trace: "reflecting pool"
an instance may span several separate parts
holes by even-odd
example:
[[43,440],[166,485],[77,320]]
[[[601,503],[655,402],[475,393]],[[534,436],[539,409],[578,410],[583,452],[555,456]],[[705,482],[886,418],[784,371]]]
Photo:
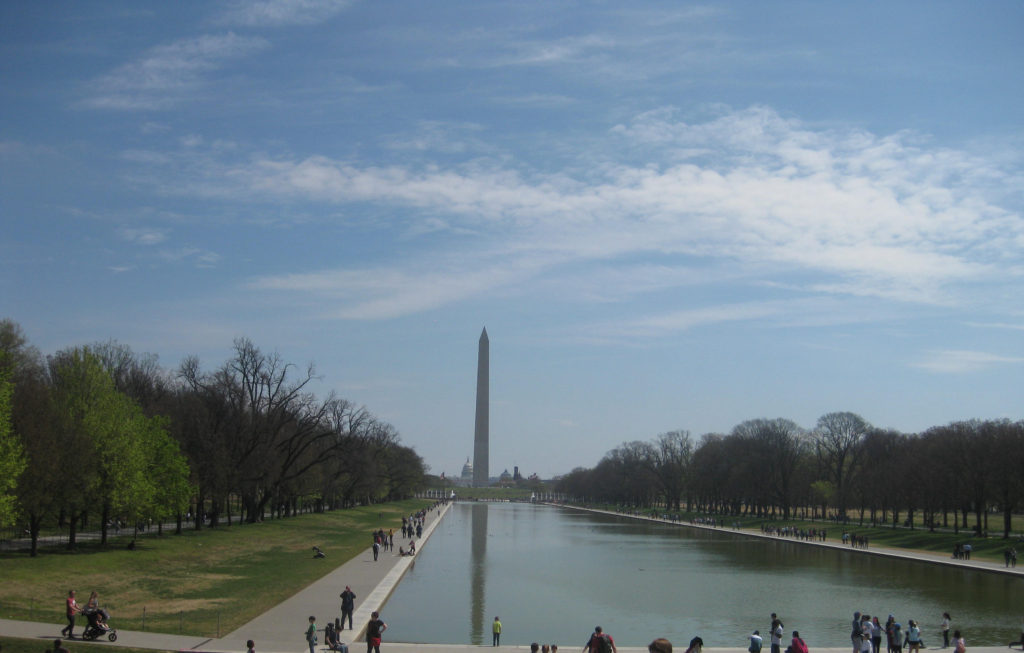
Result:
[[789,542],[739,536],[541,505],[501,503],[456,503],[444,518],[383,610],[390,641],[490,645],[492,619],[499,615],[503,624],[502,644],[521,645],[536,641],[579,650],[595,625],[602,625],[621,646],[644,646],[657,636],[682,646],[699,634],[708,647],[745,647],[749,633],[758,628],[766,636],[772,611],[778,613],[787,631],[798,630],[811,648],[847,646],[853,611],[877,615],[882,623],[891,612],[905,628],[909,618],[918,621],[929,649],[941,647],[939,628],[943,611],[949,611],[970,645],[1004,645],[1017,637],[1024,606],[1024,579],[807,546]]

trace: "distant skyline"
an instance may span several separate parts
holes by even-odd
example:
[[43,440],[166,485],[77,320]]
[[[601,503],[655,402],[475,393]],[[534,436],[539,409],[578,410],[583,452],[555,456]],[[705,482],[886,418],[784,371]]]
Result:
[[828,411],[854,411],[876,426],[913,432],[961,418],[1024,418],[1024,164],[1024,4],[1009,1],[856,3],[774,2],[516,3],[290,0],[148,3],[90,2],[0,3],[0,316],[16,320],[41,352],[112,339],[158,357],[170,371],[191,354],[209,369],[228,359],[233,339],[241,336],[299,366],[316,363],[321,397],[333,391],[391,423],[435,472],[457,477],[473,449],[477,338],[485,326],[490,340],[490,470],[551,476],[594,464],[616,445],[674,430],[725,432],[746,419],[785,417],[809,429]]

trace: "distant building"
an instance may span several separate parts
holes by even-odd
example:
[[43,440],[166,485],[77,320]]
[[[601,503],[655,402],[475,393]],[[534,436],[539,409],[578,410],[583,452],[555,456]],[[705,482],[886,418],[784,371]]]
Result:
[[467,456],[466,464],[464,464],[458,484],[467,487],[472,487],[474,479],[474,470],[473,465]]

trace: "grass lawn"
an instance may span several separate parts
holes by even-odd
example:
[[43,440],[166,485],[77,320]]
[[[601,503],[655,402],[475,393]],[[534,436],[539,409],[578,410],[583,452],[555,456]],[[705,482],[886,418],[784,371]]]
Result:
[[[120,544],[106,548],[83,544],[76,553],[49,549],[32,559],[25,553],[0,554],[0,617],[65,624],[63,605],[69,589],[77,589],[79,602],[84,604],[92,590],[98,590],[102,604],[111,612],[111,625],[119,629],[179,633],[216,637],[228,633],[286,599],[369,546],[373,529],[400,528],[401,518],[433,502],[424,500],[410,500],[248,524],[141,538],[136,551],[128,551]],[[318,545],[329,555],[328,561],[312,559],[312,545]]]

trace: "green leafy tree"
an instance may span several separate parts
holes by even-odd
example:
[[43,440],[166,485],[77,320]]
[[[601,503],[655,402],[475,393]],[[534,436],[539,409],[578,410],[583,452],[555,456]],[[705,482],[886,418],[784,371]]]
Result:
[[[10,370],[0,366],[0,526],[11,525],[16,515],[16,496],[14,492],[18,481],[26,466],[26,460],[23,447],[13,431],[11,418],[12,408],[13,385],[10,380]],[[1,352],[0,358],[5,358]]]

